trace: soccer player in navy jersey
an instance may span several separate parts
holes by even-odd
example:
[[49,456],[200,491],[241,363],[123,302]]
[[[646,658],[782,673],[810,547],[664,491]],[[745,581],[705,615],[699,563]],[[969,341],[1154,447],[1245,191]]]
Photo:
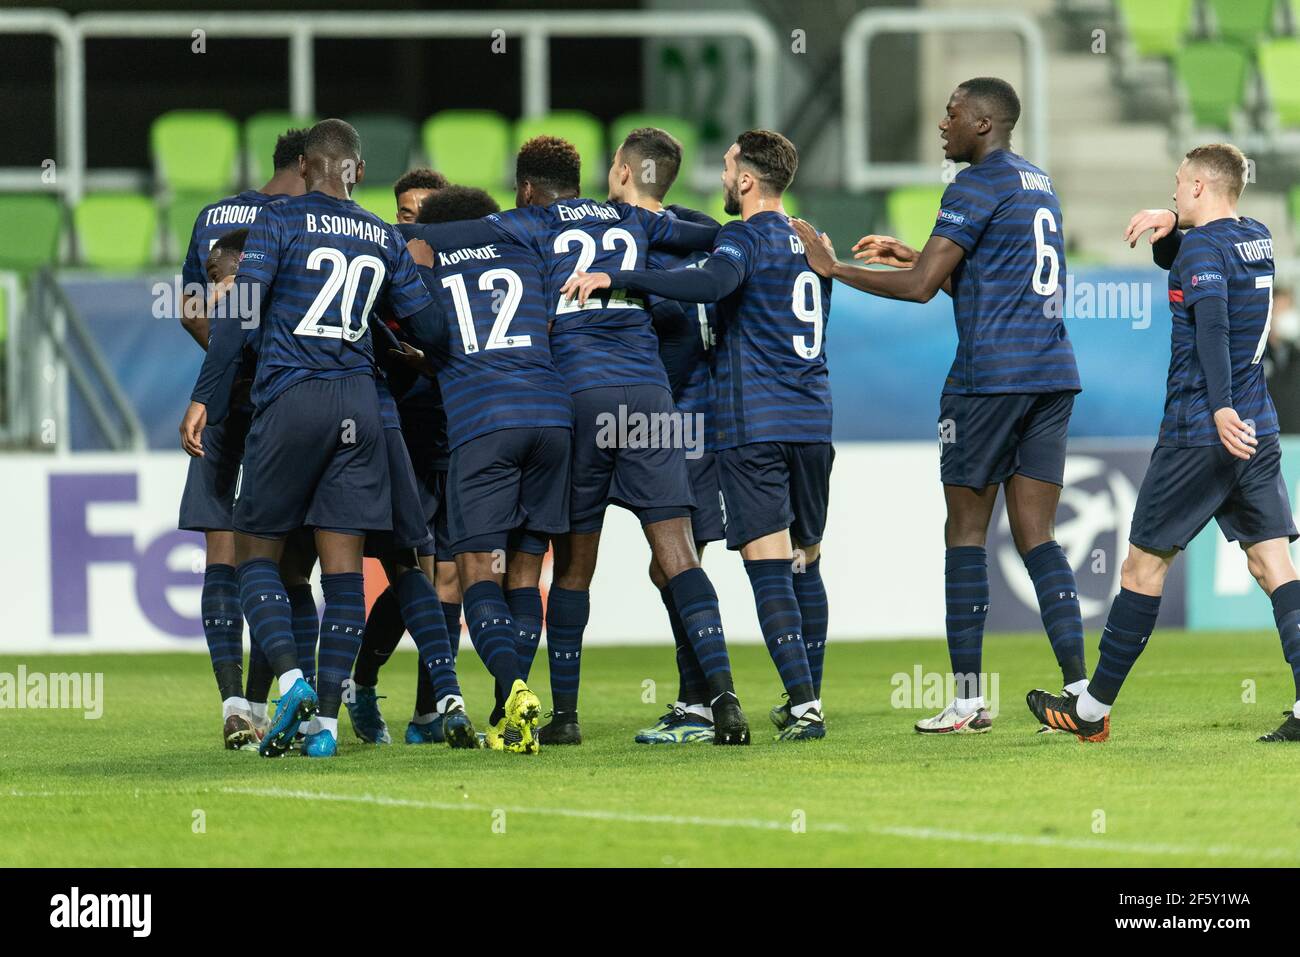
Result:
[[[256,357],[247,349],[239,377],[241,397],[225,420],[209,420],[204,439],[208,454],[191,460],[182,499],[178,527],[204,533],[206,561],[201,601],[205,635],[223,703],[223,740],[228,748],[253,747],[267,724],[267,696],[273,676],[260,647],[251,642],[246,686],[241,675],[243,625],[234,566],[234,540],[231,520],[236,476],[252,409],[245,397]],[[298,164],[307,130],[288,130],[277,139],[273,156],[274,174],[260,190],[248,190],[206,206],[196,218],[182,270],[184,286],[180,323],[206,350],[208,341],[207,298],[204,293],[205,270],[211,284],[234,274],[247,228],[266,204],[280,197],[300,195],[305,188]],[[316,555],[309,535],[294,534],[287,543],[280,569],[290,597],[301,666],[310,681],[314,674],[315,648],[319,621],[309,581]]]
[[716,593],[697,559],[690,523],[691,491],[682,447],[686,434],[652,436],[632,423],[667,423],[671,433],[675,410],[645,302],[617,291],[579,303],[562,296],[561,287],[572,274],[600,266],[643,267],[648,248],[659,246],[687,251],[708,248],[716,231],[711,227],[661,216],[639,208],[580,197],[580,158],[571,143],[544,135],[523,144],[516,161],[517,208],[473,222],[401,227],[408,237],[423,239],[436,251],[510,242],[530,250],[541,259],[551,327],[551,351],[575,406],[569,534],[555,537],[554,577],[545,617],[553,699],[553,721],[538,733],[541,744],[578,744],[582,740],[577,710],[581,645],[589,614],[590,590],[605,511],[612,502],[637,514],[707,679],[717,744],[748,744],[749,730],[735,694]]
[[1300,581],[1288,547],[1298,536],[1281,467],[1278,419],[1265,380],[1262,361],[1271,322],[1274,258],[1271,234],[1261,222],[1239,215],[1236,207],[1247,177],[1247,162],[1240,150],[1231,144],[1210,144],[1188,151],[1176,174],[1175,210],[1146,210],[1134,215],[1126,237],[1131,246],[1150,227],[1155,262],[1169,271],[1168,288],[1173,325],[1164,417],[1130,527],[1130,547],[1121,571],[1121,589],[1111,606],[1093,676],[1079,697],[1065,697],[1034,689],[1027,696],[1028,707],[1041,722],[1097,743],[1109,738],[1109,713],[1123,682],[1154,631],[1167,572],[1178,554],[1214,517],[1226,539],[1241,544],[1250,573],[1271,599],[1285,657],[1295,676],[1296,699],[1282,726],[1258,739],[1265,742],[1300,741]]
[[[208,413],[223,414],[229,390],[222,391],[248,334],[256,342],[259,361],[251,395],[255,409],[236,490],[234,522],[241,604],[254,636],[279,677],[281,696],[274,719],[258,749],[264,756],[286,753],[300,722],[316,717],[318,729],[306,736],[304,754],[331,757],[337,750],[337,718],[343,682],[351,669],[364,626],[364,592],[361,570],[364,535],[391,528],[391,502],[369,324],[370,311],[380,303],[397,319],[433,328],[441,319],[395,229],[350,201],[351,187],[365,177],[357,132],[342,120],[325,120],[310,129],[299,164],[308,192],[266,205],[251,229],[230,294],[236,316],[212,323],[210,345],[182,426],[183,443],[192,454],[203,455],[201,436]],[[277,565],[288,533],[303,526],[314,528],[325,596],[317,691],[306,681],[297,660],[288,601]],[[449,645],[436,654],[454,676]]]
[[[804,638],[804,607],[825,619],[826,597],[820,578],[820,544],[825,527],[834,450],[831,444],[831,401],[824,345],[830,301],[830,282],[812,273],[804,257],[804,243],[792,228],[781,201],[798,168],[797,150],[787,138],[770,130],[751,130],[741,134],[724,156],[723,183],[728,214],[742,217],[719,230],[710,256],[696,265],[662,271],[627,270],[576,275],[564,289],[581,301],[602,288],[652,294],[689,302],[717,302],[716,403],[713,442],[717,449],[728,549],[739,550],[752,585],[762,633],[789,700],[771,712],[779,741],[811,740],[826,735],[820,700],[821,657]],[[801,590],[795,582],[807,574],[813,587]],[[824,651],[824,631],[815,645]]]
[[[942,288],[951,291],[959,345],[939,403],[940,471],[947,508],[945,570],[948,644],[956,697],[939,714],[915,723],[921,733],[977,733],[989,731],[992,722],[980,689],[983,635],[989,600],[985,538],[1000,486],[1004,487],[1012,537],[1037,592],[1042,620],[1061,671],[1066,694],[1078,694],[1086,685],[1082,624],[1073,569],[1054,536],[1054,523],[1064,475],[1068,422],[1080,384],[1073,351],[1058,308],[1065,263],[1062,213],[1049,176],[1011,150],[1011,135],[1020,113],[1019,99],[1010,84],[995,78],[976,78],[959,85],[950,98],[940,128],[947,160],[970,163],[945,190],[932,234],[920,253],[885,236],[859,240],[859,259],[911,268],[876,270],[840,264],[826,248],[809,244],[809,262],[817,272],[886,299],[927,302]],[[812,228],[795,222],[807,244]]]
[[[427,535],[417,548],[419,565],[435,585],[454,656],[457,652],[461,627],[461,593],[446,531],[445,483],[448,458],[445,415],[436,381],[387,359],[382,348],[377,357],[386,372],[387,383],[396,402],[401,432],[414,473]],[[377,690],[379,671],[392,655],[406,630],[398,594],[389,586],[377,598],[371,607],[352,679],[351,694],[344,697],[355,734],[363,741],[388,745],[392,740],[381,710]],[[403,738],[408,745],[444,742],[444,719],[436,709],[437,697],[427,667],[417,668],[416,704]],[[396,223],[415,222],[422,202],[449,184],[443,174],[423,168],[409,171],[395,182]],[[395,322],[386,325],[399,338],[405,338]]]
[[[496,680],[497,695],[485,742],[492,749],[532,754],[539,750],[534,728],[540,704],[525,683],[540,638],[542,610],[539,586],[543,560],[551,537],[568,531],[573,402],[551,356],[548,329],[550,311],[541,261],[533,250],[515,243],[494,242],[481,246],[433,251],[414,239],[418,269],[449,318],[447,334],[436,346],[432,359],[446,408],[451,457],[446,490],[449,533],[460,576],[474,646]],[[481,218],[500,211],[484,190],[452,186],[425,201],[418,222],[439,223]],[[509,613],[509,623],[494,618],[503,605]]]
[[407,171],[393,185],[396,204],[396,223],[412,223],[416,221],[422,204],[428,197],[450,185],[447,179],[443,174],[427,168],[418,168]]
[[[724,539],[716,454],[709,447],[707,425],[712,419],[711,401],[712,393],[711,348],[714,326],[714,306],[650,297],[647,302],[676,411],[700,422],[701,447],[686,459],[695,503],[690,519],[697,553],[701,555],[707,543]],[[703,213],[677,205],[665,206],[663,200],[677,178],[683,160],[681,144],[664,129],[642,128],[631,131],[614,154],[608,177],[609,201],[624,203],[664,215],[718,227],[717,222]],[[652,558],[648,572],[665,606],[676,647],[679,688],[675,704],[651,727],[637,732],[636,743],[709,743],[714,738],[708,686],[676,608],[663,571]],[[654,247],[647,253],[647,266],[652,269],[669,269],[698,263],[707,255],[701,252],[682,254]]]

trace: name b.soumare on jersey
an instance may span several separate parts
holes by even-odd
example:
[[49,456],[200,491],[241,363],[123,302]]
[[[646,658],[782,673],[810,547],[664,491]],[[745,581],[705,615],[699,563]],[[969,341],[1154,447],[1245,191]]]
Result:
[[367,320],[376,305],[384,305],[397,320],[413,315],[431,301],[397,230],[352,202],[314,192],[268,204],[251,228],[236,280],[253,279],[267,286],[257,333],[258,368],[252,398],[259,409],[294,383],[311,378],[339,378],[359,374],[374,375],[374,350]]
[[1081,388],[1074,354],[1058,307],[1066,267],[1061,209],[1048,175],[1013,152],[999,148],[960,172],[944,192],[933,233],[959,245],[966,253],[952,274],[952,298],[958,337],[957,353],[942,392],[949,395],[1076,392]]
[[628,205],[581,199],[563,199],[547,207],[529,206],[486,217],[505,237],[535,251],[541,257],[553,323],[551,346],[557,367],[572,392],[601,387],[649,384],[669,388],[644,299],[620,290],[606,290],[579,306],[576,300],[560,302],[559,290],[574,272],[608,272],[645,268],[648,249],[671,242],[680,228],[699,230],[706,228]]
[[220,237],[234,230],[253,227],[262,208],[271,202],[287,197],[277,194],[267,194],[254,190],[247,190],[204,207],[195,221],[182,270],[183,283],[187,286],[207,284],[205,265],[210,250]]
[[803,245],[784,215],[770,211],[724,225],[718,233],[712,256],[725,259],[741,272],[741,286],[717,304],[714,423],[710,430],[711,447],[722,449],[758,442],[831,442],[832,406],[825,352],[826,328],[830,310],[831,281],[809,270]]
[[447,318],[447,341],[440,344],[446,355],[436,356],[438,383],[447,412],[448,443],[452,449],[482,435],[507,428],[572,427],[573,407],[565,383],[554,365],[548,340],[549,302],[540,262],[534,250],[506,241],[470,248],[438,250],[434,268],[416,267]]
[[1257,436],[1279,432],[1278,418],[1266,385],[1262,357],[1266,345],[1272,308],[1274,264],[1273,243],[1267,227],[1247,217],[1216,220],[1186,232],[1167,278],[1172,319],[1171,354],[1164,414],[1158,444],[1182,447],[1218,445],[1219,439],[1208,397],[1206,378],[1196,351],[1196,305],[1214,297],[1227,302],[1232,404],[1240,419],[1253,423]]

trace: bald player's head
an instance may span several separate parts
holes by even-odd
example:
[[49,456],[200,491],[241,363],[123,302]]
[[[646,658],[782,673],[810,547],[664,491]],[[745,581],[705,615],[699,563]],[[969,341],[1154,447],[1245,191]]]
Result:
[[314,125],[307,133],[303,147],[302,168],[309,189],[319,188],[319,184],[342,184],[348,194],[364,177],[364,162],[361,158],[361,140],[355,128],[341,119],[325,119]]

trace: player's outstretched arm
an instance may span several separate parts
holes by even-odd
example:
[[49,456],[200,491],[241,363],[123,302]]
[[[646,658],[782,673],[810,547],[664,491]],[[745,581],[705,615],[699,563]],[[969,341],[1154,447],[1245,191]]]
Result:
[[456,249],[487,244],[500,241],[502,237],[497,228],[485,220],[480,219],[438,223],[403,223],[396,226],[406,240],[418,239],[422,240],[435,250],[446,249]]
[[791,223],[802,240],[810,267],[820,276],[838,279],[848,285],[874,295],[906,301],[927,302],[943,287],[965,254],[959,245],[942,236],[932,236],[918,255],[911,268],[894,270],[876,270],[841,263],[811,225],[801,219],[792,219]]
[[719,228],[716,224],[709,224],[678,219],[667,219],[662,223],[662,228],[650,233],[652,247],[682,253],[709,251],[713,248]]
[[[893,268],[912,268],[920,254],[918,250],[891,236],[873,234],[860,238],[853,246],[854,258],[866,265],[884,265]],[[943,283],[942,290],[952,296],[951,276]]]
[[741,272],[727,257],[714,255],[703,260],[699,266],[665,270],[631,270],[608,273],[576,273],[567,280],[560,293],[564,298],[575,299],[582,305],[595,291],[612,288],[659,296],[683,302],[711,303],[725,298],[738,288],[742,280]]

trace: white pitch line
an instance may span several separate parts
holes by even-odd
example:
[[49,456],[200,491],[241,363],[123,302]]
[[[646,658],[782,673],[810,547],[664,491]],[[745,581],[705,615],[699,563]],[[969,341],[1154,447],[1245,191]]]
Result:
[[1210,845],[1206,846],[1118,841],[1101,838],[1093,839],[998,833],[975,833],[933,828],[869,826],[866,830],[878,835],[915,839],[998,845],[1033,846],[1072,850],[1165,855],[1203,855],[1216,857],[1231,856],[1300,861],[1300,850],[1246,848],[1229,845]]
[[[844,834],[854,833],[913,840],[981,844],[993,846],[1022,846],[1081,851],[1168,856],[1238,857],[1263,860],[1300,861],[1300,849],[1252,848],[1229,845],[1198,845],[1120,841],[1099,837],[1095,839],[1007,833],[981,833],[926,827],[871,825],[852,827],[841,823],[807,822],[807,831]],[[729,828],[782,832],[791,830],[791,822],[756,818],[727,818],[624,812],[596,809],[494,806],[467,802],[442,802],[367,794],[351,795],[305,790],[221,787],[219,793],[256,797],[337,802],[440,811],[467,811],[481,813],[503,810],[508,813],[608,821],[620,823]],[[119,796],[97,791],[9,791],[2,796],[17,798],[102,797]],[[208,793],[208,788],[190,790],[176,789],[149,792],[149,796]]]
[[[458,803],[388,797],[381,795],[347,795],[299,790],[240,788],[222,787],[222,793],[272,798],[281,798],[367,804],[428,810],[490,813],[497,810],[515,814],[527,814],[639,824],[655,824],[781,831],[790,831],[792,822],[754,818],[721,818],[659,814],[646,814],[595,809],[520,807],[475,804],[467,801]],[[809,830],[839,833],[847,833],[850,829],[843,824],[814,822],[807,825]]]
[[[1070,850],[1179,856],[1237,857],[1276,860],[1300,860],[1300,851],[1275,848],[1261,849],[1221,845],[1195,845],[1117,841],[1104,838],[1091,839],[1002,833],[978,833],[935,828],[873,825],[853,827],[840,823],[808,822],[808,831],[869,834],[877,836],[931,841],[1043,847]],[[637,824],[657,824],[779,831],[790,831],[790,822],[751,818],[715,818],[692,816],[644,814],[603,810],[535,807],[496,807],[467,802],[457,803],[398,798],[370,794],[349,795],[299,790],[222,787],[222,793],[264,797],[366,804],[429,810],[489,813],[495,809],[517,814],[529,814]]]

